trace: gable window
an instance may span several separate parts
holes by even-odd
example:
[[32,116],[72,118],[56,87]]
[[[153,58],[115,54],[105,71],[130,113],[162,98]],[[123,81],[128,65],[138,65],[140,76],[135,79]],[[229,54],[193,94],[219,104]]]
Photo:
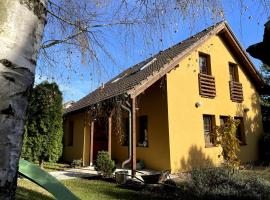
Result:
[[237,65],[232,63],[229,63],[229,69],[230,77],[230,81],[239,82],[239,78],[238,73]]
[[215,121],[215,116],[213,115],[203,115],[204,134],[205,144],[206,147],[209,147],[214,146],[214,139],[212,135],[213,131],[214,131]]
[[203,53],[199,53],[199,61],[200,73],[204,74],[211,75],[210,57],[209,55]]
[[233,102],[241,103],[243,100],[243,89],[242,85],[239,81],[238,66],[236,64],[230,63],[229,64],[229,73],[230,79],[229,83],[230,91],[230,97]]
[[199,65],[200,73],[198,74],[199,84],[199,91],[201,96],[207,98],[214,98],[216,95],[215,81],[215,77],[212,76],[210,60],[210,55],[205,54],[203,53],[199,53]]
[[67,140],[67,146],[73,146],[73,142],[74,128],[74,122],[72,121],[69,122],[68,134],[67,137],[68,135]]
[[246,141],[244,127],[243,117],[235,117],[236,120],[239,120],[240,123],[239,124],[236,131],[236,136],[239,141],[240,141],[240,145],[246,145]]
[[148,147],[148,120],[147,116],[140,116],[139,119],[139,135],[138,146],[144,147]]

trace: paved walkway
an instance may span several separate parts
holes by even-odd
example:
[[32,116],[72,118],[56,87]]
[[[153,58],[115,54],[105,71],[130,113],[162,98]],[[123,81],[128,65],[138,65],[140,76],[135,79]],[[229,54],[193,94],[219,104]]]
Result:
[[[63,171],[58,171],[48,172],[52,175],[59,180],[64,180],[78,178],[89,178],[98,176],[98,172],[93,169],[95,168],[91,167],[86,167],[82,168],[76,169],[71,169]],[[141,172],[137,173],[137,175],[140,179],[140,175],[143,174],[154,174],[158,172],[157,171],[151,170],[144,169],[146,170],[138,170]],[[119,168],[115,170],[117,171],[124,170]],[[131,170],[127,170],[129,171],[129,174],[131,174]]]
[[78,178],[86,178],[95,177],[99,174],[93,168],[89,167],[84,167],[86,168],[75,169],[71,169],[63,171],[60,171],[48,172],[52,175],[59,180],[64,180]]

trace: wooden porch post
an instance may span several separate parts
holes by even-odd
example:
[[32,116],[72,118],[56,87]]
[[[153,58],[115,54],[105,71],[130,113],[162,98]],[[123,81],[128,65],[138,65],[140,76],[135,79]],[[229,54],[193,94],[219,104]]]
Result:
[[136,171],[136,97],[134,98],[132,98],[132,149],[131,147],[132,155],[131,164],[132,172],[132,176],[134,176],[136,172],[135,169]]
[[112,127],[112,115],[111,113],[108,119],[108,153],[111,159],[111,141]]
[[91,125],[90,138],[90,166],[94,165],[93,164],[93,150],[94,140],[93,142],[94,138],[94,121],[91,121]]

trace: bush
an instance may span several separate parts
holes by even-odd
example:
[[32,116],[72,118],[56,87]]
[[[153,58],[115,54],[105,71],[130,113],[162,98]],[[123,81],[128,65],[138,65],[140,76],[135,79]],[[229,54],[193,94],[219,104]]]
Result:
[[112,160],[111,160],[109,155],[108,152],[104,151],[99,151],[97,157],[96,163],[95,166],[95,170],[96,170],[101,173],[102,176],[106,177],[110,177],[116,168],[115,166],[115,162]]
[[82,159],[77,159],[79,160],[73,160],[71,164],[72,169],[73,168],[80,167],[82,166]]
[[238,171],[234,173],[226,168],[214,168],[208,169],[194,170],[191,174],[191,178],[187,186],[189,191],[188,195],[195,199],[236,199],[234,198],[241,199],[270,199],[270,187],[268,182],[255,176],[243,177]]
[[262,136],[261,140],[260,141],[260,145],[259,143],[260,150],[259,148],[260,152],[261,160],[264,165],[270,165],[270,133],[264,133]]

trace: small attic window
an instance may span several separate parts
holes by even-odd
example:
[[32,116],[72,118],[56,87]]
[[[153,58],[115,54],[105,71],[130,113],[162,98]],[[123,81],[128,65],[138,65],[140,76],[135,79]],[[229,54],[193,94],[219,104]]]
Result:
[[110,83],[114,83],[118,81],[127,75],[128,74],[124,74],[123,76],[117,78]]
[[116,79],[111,82],[114,83],[121,79],[121,77],[117,78]]
[[154,58],[142,67],[141,66],[140,70],[143,70],[147,67],[153,63],[158,59],[156,58]]

